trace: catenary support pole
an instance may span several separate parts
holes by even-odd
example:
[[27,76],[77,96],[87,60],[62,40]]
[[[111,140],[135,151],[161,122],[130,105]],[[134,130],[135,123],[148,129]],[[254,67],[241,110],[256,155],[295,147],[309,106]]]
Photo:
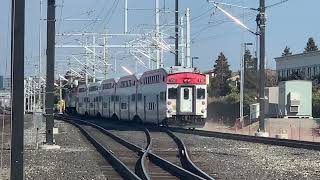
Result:
[[47,19],[47,65],[46,92],[46,100],[45,104],[46,108],[46,142],[49,146],[53,144],[53,133],[54,119],[53,115],[54,105],[54,82],[55,52],[55,0],[48,0]]
[[42,70],[41,72],[42,66],[42,41],[41,43],[42,39],[42,35],[41,37],[42,31],[41,27],[42,23],[42,0],[40,0],[40,13],[39,30],[39,64],[38,69],[39,67],[39,72],[37,73],[39,73],[38,77],[39,75],[38,84],[39,91],[38,98],[38,103],[37,105],[40,110],[41,108],[41,82],[42,82],[41,78]]
[[[156,34],[155,32],[157,42],[159,43],[160,41],[160,9],[159,0],[155,0],[155,28]],[[160,49],[159,45],[156,49],[156,67],[157,69],[161,67],[162,66],[160,53]]]
[[265,117],[265,113],[264,109],[265,105],[265,91],[264,93],[265,85],[265,29],[266,25],[265,10],[265,0],[260,0],[260,5],[259,10],[260,12],[258,16],[259,16],[260,20],[260,45],[260,63],[259,67],[260,77],[259,83],[260,81],[259,90],[259,99],[260,109],[259,128],[262,131],[266,130],[265,129],[264,119]]
[[186,13],[186,64],[185,62],[186,67],[191,67],[191,33],[190,16],[190,10],[191,9],[187,8]]
[[128,0],[124,0],[124,34],[127,34],[128,32]]
[[[180,39],[181,42],[179,43],[183,44],[185,43],[184,38],[184,18],[183,15],[180,19],[180,38],[181,40]],[[184,68],[185,64],[185,56],[184,49],[185,51],[185,46],[181,46],[181,51],[180,49],[181,53],[180,51],[181,55],[181,59],[180,57],[181,61],[180,59],[181,66],[183,66]]]
[[175,65],[178,66],[179,66],[179,48],[178,50],[179,46],[179,0],[175,0]]
[[25,30],[25,0],[12,0],[12,6],[11,13],[12,11],[11,38],[11,76],[12,84],[11,88],[12,105],[12,109],[14,113],[12,113],[11,126],[12,130],[11,145],[11,158],[10,179],[15,180],[23,180],[24,176],[23,160],[24,138],[24,109],[23,104],[21,101],[24,97],[24,52]]

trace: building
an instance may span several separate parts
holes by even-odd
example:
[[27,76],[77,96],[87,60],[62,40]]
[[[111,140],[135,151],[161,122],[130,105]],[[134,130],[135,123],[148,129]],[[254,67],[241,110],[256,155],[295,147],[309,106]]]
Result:
[[276,67],[278,79],[280,81],[293,79],[297,79],[312,80],[316,77],[320,75],[320,51],[315,51],[313,52],[312,52],[297,54],[280,57],[275,58],[276,63]]
[[3,76],[0,76],[0,90],[4,89],[3,88]]

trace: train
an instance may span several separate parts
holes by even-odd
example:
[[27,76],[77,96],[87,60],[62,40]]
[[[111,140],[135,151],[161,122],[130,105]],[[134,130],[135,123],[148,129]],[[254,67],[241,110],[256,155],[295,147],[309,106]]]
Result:
[[207,115],[207,93],[208,77],[204,74],[197,72],[192,68],[182,68],[174,66],[167,69],[163,68],[147,71],[140,75],[130,75],[122,77],[118,79],[113,78],[85,85],[79,85],[76,89],[68,95],[67,102],[67,109],[71,109],[78,114],[84,116],[95,116],[117,120],[132,121],[177,127],[197,128],[204,126]]

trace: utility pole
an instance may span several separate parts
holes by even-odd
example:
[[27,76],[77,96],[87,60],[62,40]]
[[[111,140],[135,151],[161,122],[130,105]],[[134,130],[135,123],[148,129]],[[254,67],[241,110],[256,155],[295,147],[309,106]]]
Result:
[[12,0],[11,35],[11,77],[12,87],[11,91],[12,105],[12,109],[14,113],[12,113],[11,126],[12,126],[11,131],[12,135],[11,142],[11,158],[10,179],[17,180],[23,180],[24,176],[23,160],[24,138],[24,107],[21,101],[24,97],[24,52],[25,30],[25,0]]
[[179,66],[179,48],[178,50],[179,46],[179,0],[175,0],[175,66]]
[[259,129],[264,132],[265,130],[265,126],[264,122],[265,114],[264,110],[265,104],[265,91],[264,93],[265,85],[265,30],[266,26],[265,9],[265,0],[260,0],[259,15],[258,13],[257,22],[259,23],[257,23],[260,30],[260,63],[259,67],[260,75],[260,81],[259,79],[260,85],[259,94],[260,112],[259,125]]
[[[182,44],[186,43],[184,41],[184,18],[183,15],[180,19],[180,29],[181,27],[180,31],[180,35],[181,43]],[[181,46],[181,60],[180,62],[182,67],[186,66],[185,65],[185,56],[184,52],[185,46]]]
[[49,145],[53,145],[53,133],[54,119],[53,115],[54,103],[54,78],[55,56],[55,0],[48,0],[47,3],[48,3],[47,12],[47,64],[46,91],[46,123],[46,143]]
[[185,64],[187,68],[191,67],[191,46],[190,48],[191,42],[191,34],[190,17],[190,10],[191,9],[187,8],[186,13],[186,62]]

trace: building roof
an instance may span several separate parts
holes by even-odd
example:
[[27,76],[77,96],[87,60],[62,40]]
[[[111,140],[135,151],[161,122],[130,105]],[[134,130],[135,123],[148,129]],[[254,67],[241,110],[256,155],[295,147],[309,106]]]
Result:
[[309,56],[320,56],[320,50],[316,51],[308,52],[305,52],[297,54],[288,55],[286,56],[276,57],[275,60],[277,61],[286,60],[292,58],[302,57]]

